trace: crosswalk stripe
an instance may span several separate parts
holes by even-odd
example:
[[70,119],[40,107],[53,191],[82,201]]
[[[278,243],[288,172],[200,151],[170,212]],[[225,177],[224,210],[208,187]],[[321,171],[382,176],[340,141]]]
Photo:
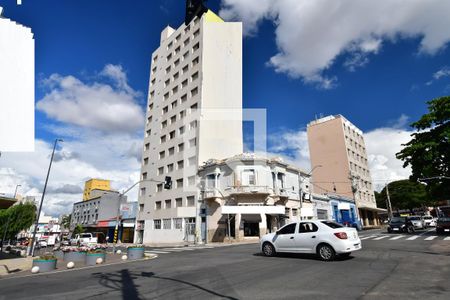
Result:
[[424,239],[427,240],[432,240],[438,237],[436,236],[431,236]]
[[145,251],[145,253],[148,253],[153,254],[151,253],[160,254],[165,254],[170,253],[170,252],[155,250],[148,250],[150,251]]
[[405,236],[401,235],[399,236],[393,237],[388,240],[397,240],[404,237]]
[[389,237],[387,236],[382,236],[378,237],[373,239],[374,240],[379,240]]
[[360,237],[360,240],[371,239],[369,238],[378,237],[375,235],[370,235],[372,236],[368,236]]
[[445,237],[444,240],[450,240],[450,237]]
[[420,237],[419,235],[415,235],[413,236],[412,236],[406,239],[407,240],[414,240]]

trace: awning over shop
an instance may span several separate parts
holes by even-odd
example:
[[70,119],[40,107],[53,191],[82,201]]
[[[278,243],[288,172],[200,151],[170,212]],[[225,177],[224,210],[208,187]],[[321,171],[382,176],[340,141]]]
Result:
[[374,212],[385,213],[388,211],[386,209],[371,207],[361,206],[357,207],[362,210],[369,210]]
[[224,214],[285,214],[285,206],[222,206],[221,209],[221,213]]

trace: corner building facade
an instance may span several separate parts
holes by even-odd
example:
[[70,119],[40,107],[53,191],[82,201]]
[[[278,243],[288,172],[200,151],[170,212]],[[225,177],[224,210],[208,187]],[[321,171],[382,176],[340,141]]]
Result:
[[[206,228],[206,219],[201,217],[201,207],[197,173],[199,166],[212,157],[220,159],[235,155],[243,152],[242,131],[242,23],[226,22],[209,10],[199,18],[195,18],[190,24],[180,26],[177,30],[167,26],[162,32],[160,46],[152,53],[152,58],[141,174],[141,180],[138,200],[139,204],[135,238],[135,242],[150,244],[192,242],[202,240],[202,229]],[[170,176],[173,182],[172,189],[164,190],[162,182],[166,176]]]

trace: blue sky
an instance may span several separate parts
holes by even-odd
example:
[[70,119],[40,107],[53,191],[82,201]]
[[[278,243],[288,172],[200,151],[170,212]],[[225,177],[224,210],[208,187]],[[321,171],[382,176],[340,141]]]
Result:
[[[298,21],[289,10],[289,1],[247,0],[209,0],[208,7],[230,20],[245,21],[243,102],[245,108],[266,108],[268,118],[269,150],[289,157],[307,169],[307,147],[304,130],[307,123],[319,115],[342,114],[365,132],[373,169],[371,174],[377,179],[384,176],[394,180],[408,175],[392,157],[410,133],[406,125],[426,112],[425,101],[450,93],[450,52],[448,48],[449,22],[443,21],[437,24],[433,19],[439,18],[439,11],[446,11],[444,1],[424,0],[421,4],[415,1],[411,2],[411,10],[405,9],[398,22],[379,23],[378,11],[366,5],[351,6],[357,12],[345,8],[349,1],[341,0],[341,5],[322,12],[319,4],[307,15],[302,15],[303,8],[295,6],[299,11]],[[151,54],[159,45],[160,32],[167,24],[177,28],[184,20],[184,1],[166,0],[137,1],[101,0],[23,0],[19,7],[14,0],[0,0],[4,16],[32,28],[36,43],[36,101],[55,99],[55,93],[62,91],[64,79],[77,79],[75,85],[91,92],[95,84],[125,97],[116,101],[131,104],[130,116],[138,113],[138,107],[145,109]],[[139,175],[139,163],[135,158],[139,156],[143,127],[138,124],[120,133],[106,132],[88,121],[84,123],[48,110],[43,101],[36,111],[36,127],[37,151],[44,151],[33,159],[45,159],[51,141],[57,136],[63,136],[66,141],[61,149],[61,158],[85,168],[72,177],[63,176],[56,184],[60,187],[67,185],[81,186],[84,177],[109,176],[115,178],[117,188],[125,187]],[[2,188],[9,189],[18,179],[28,182],[22,193],[39,194],[45,172],[29,172],[16,161],[27,159],[27,154],[6,154],[3,162],[13,178],[3,182]],[[92,150],[95,141],[103,138],[109,163],[101,162],[101,155]],[[394,5],[381,0],[378,6],[387,11],[398,11]],[[345,20],[356,25],[341,31],[336,30]],[[416,8],[424,10],[425,3],[429,20],[418,15]],[[108,144],[108,136],[123,140],[113,145]],[[365,8],[375,16],[367,18],[363,13]],[[392,137],[392,146],[384,144],[387,137]],[[53,208],[61,212],[64,201],[60,200],[60,205]],[[54,194],[54,199],[61,199],[66,196]],[[313,18],[317,10],[323,18]],[[279,54],[279,60],[271,59]],[[338,18],[340,10],[343,20]],[[362,30],[353,29],[361,25]],[[387,153],[385,148],[393,148]]]

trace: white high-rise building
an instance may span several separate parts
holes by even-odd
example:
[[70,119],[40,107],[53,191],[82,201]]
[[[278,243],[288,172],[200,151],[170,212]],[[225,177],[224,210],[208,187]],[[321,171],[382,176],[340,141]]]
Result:
[[34,62],[35,58],[34,50],[35,45],[31,29],[15,22],[2,16],[3,8],[0,6],[0,151],[34,151],[34,134],[35,68]]
[[[242,24],[224,21],[211,11],[207,11],[200,18],[196,17],[188,25],[184,24],[177,29],[167,27],[162,31],[160,46],[153,53],[152,58],[141,174],[141,181],[139,195],[139,210],[136,229],[136,241],[149,244],[166,243],[179,243],[185,241],[200,241],[205,238],[206,222],[202,205],[199,201],[198,167],[211,158],[223,159],[243,152],[242,123]],[[166,176],[171,176],[173,183],[171,190],[165,190],[162,183]]]

